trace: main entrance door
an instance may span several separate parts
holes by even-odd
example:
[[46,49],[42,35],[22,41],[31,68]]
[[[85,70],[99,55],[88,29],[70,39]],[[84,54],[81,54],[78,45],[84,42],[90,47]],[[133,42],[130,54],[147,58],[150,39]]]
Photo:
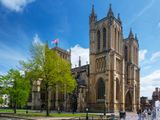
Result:
[[132,97],[130,92],[128,91],[125,97],[125,110],[128,111],[132,111]]

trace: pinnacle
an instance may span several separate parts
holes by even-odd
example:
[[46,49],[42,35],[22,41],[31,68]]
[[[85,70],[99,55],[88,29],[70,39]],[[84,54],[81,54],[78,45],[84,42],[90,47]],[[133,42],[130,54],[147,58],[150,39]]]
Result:
[[107,17],[113,17],[114,15],[112,9],[112,5],[110,3],[109,8],[109,10],[107,14]]

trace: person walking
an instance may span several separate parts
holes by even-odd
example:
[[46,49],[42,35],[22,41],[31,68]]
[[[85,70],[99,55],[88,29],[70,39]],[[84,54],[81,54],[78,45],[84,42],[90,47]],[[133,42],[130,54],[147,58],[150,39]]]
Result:
[[151,111],[152,110],[148,109],[148,120],[152,120],[152,118],[151,115],[152,117]]
[[141,110],[140,108],[137,112],[138,116],[138,120],[141,120]]
[[154,108],[152,111],[152,120],[156,120],[156,110]]

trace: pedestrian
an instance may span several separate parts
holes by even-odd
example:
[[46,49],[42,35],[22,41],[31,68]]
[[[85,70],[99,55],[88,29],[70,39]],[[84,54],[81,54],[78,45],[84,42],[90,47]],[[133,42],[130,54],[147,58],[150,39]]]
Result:
[[120,120],[125,120],[126,118],[126,112],[122,111],[119,112]]
[[154,108],[152,111],[152,120],[155,120],[156,118],[156,112]]
[[141,120],[141,110],[140,108],[137,112],[138,116],[138,120]]
[[148,113],[148,120],[151,120],[151,110],[149,108]]
[[58,106],[57,110],[60,115],[61,110],[60,112],[60,107]]
[[145,118],[145,112],[144,110],[141,114],[141,120],[144,120]]
[[147,119],[147,110],[145,109],[143,113],[144,113],[144,118]]
[[124,114],[124,118],[123,116],[124,120],[126,120],[126,112],[122,113]]
[[43,112],[45,105],[46,104],[41,104],[41,112]]

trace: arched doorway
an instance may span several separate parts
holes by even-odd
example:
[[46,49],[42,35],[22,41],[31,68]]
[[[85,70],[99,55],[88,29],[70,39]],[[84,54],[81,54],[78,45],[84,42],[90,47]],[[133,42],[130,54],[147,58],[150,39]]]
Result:
[[125,97],[125,110],[128,111],[132,111],[132,97],[130,91],[128,91]]
[[120,86],[119,81],[120,80],[116,79],[116,99],[119,103],[120,101]]
[[116,95],[117,105],[116,103],[117,110],[120,110],[121,106],[120,101],[121,103],[120,98],[120,93],[121,93],[119,80],[120,79],[116,78]]
[[102,100],[104,100],[105,90],[105,84],[102,78],[101,77],[98,81],[97,86],[97,99]]

